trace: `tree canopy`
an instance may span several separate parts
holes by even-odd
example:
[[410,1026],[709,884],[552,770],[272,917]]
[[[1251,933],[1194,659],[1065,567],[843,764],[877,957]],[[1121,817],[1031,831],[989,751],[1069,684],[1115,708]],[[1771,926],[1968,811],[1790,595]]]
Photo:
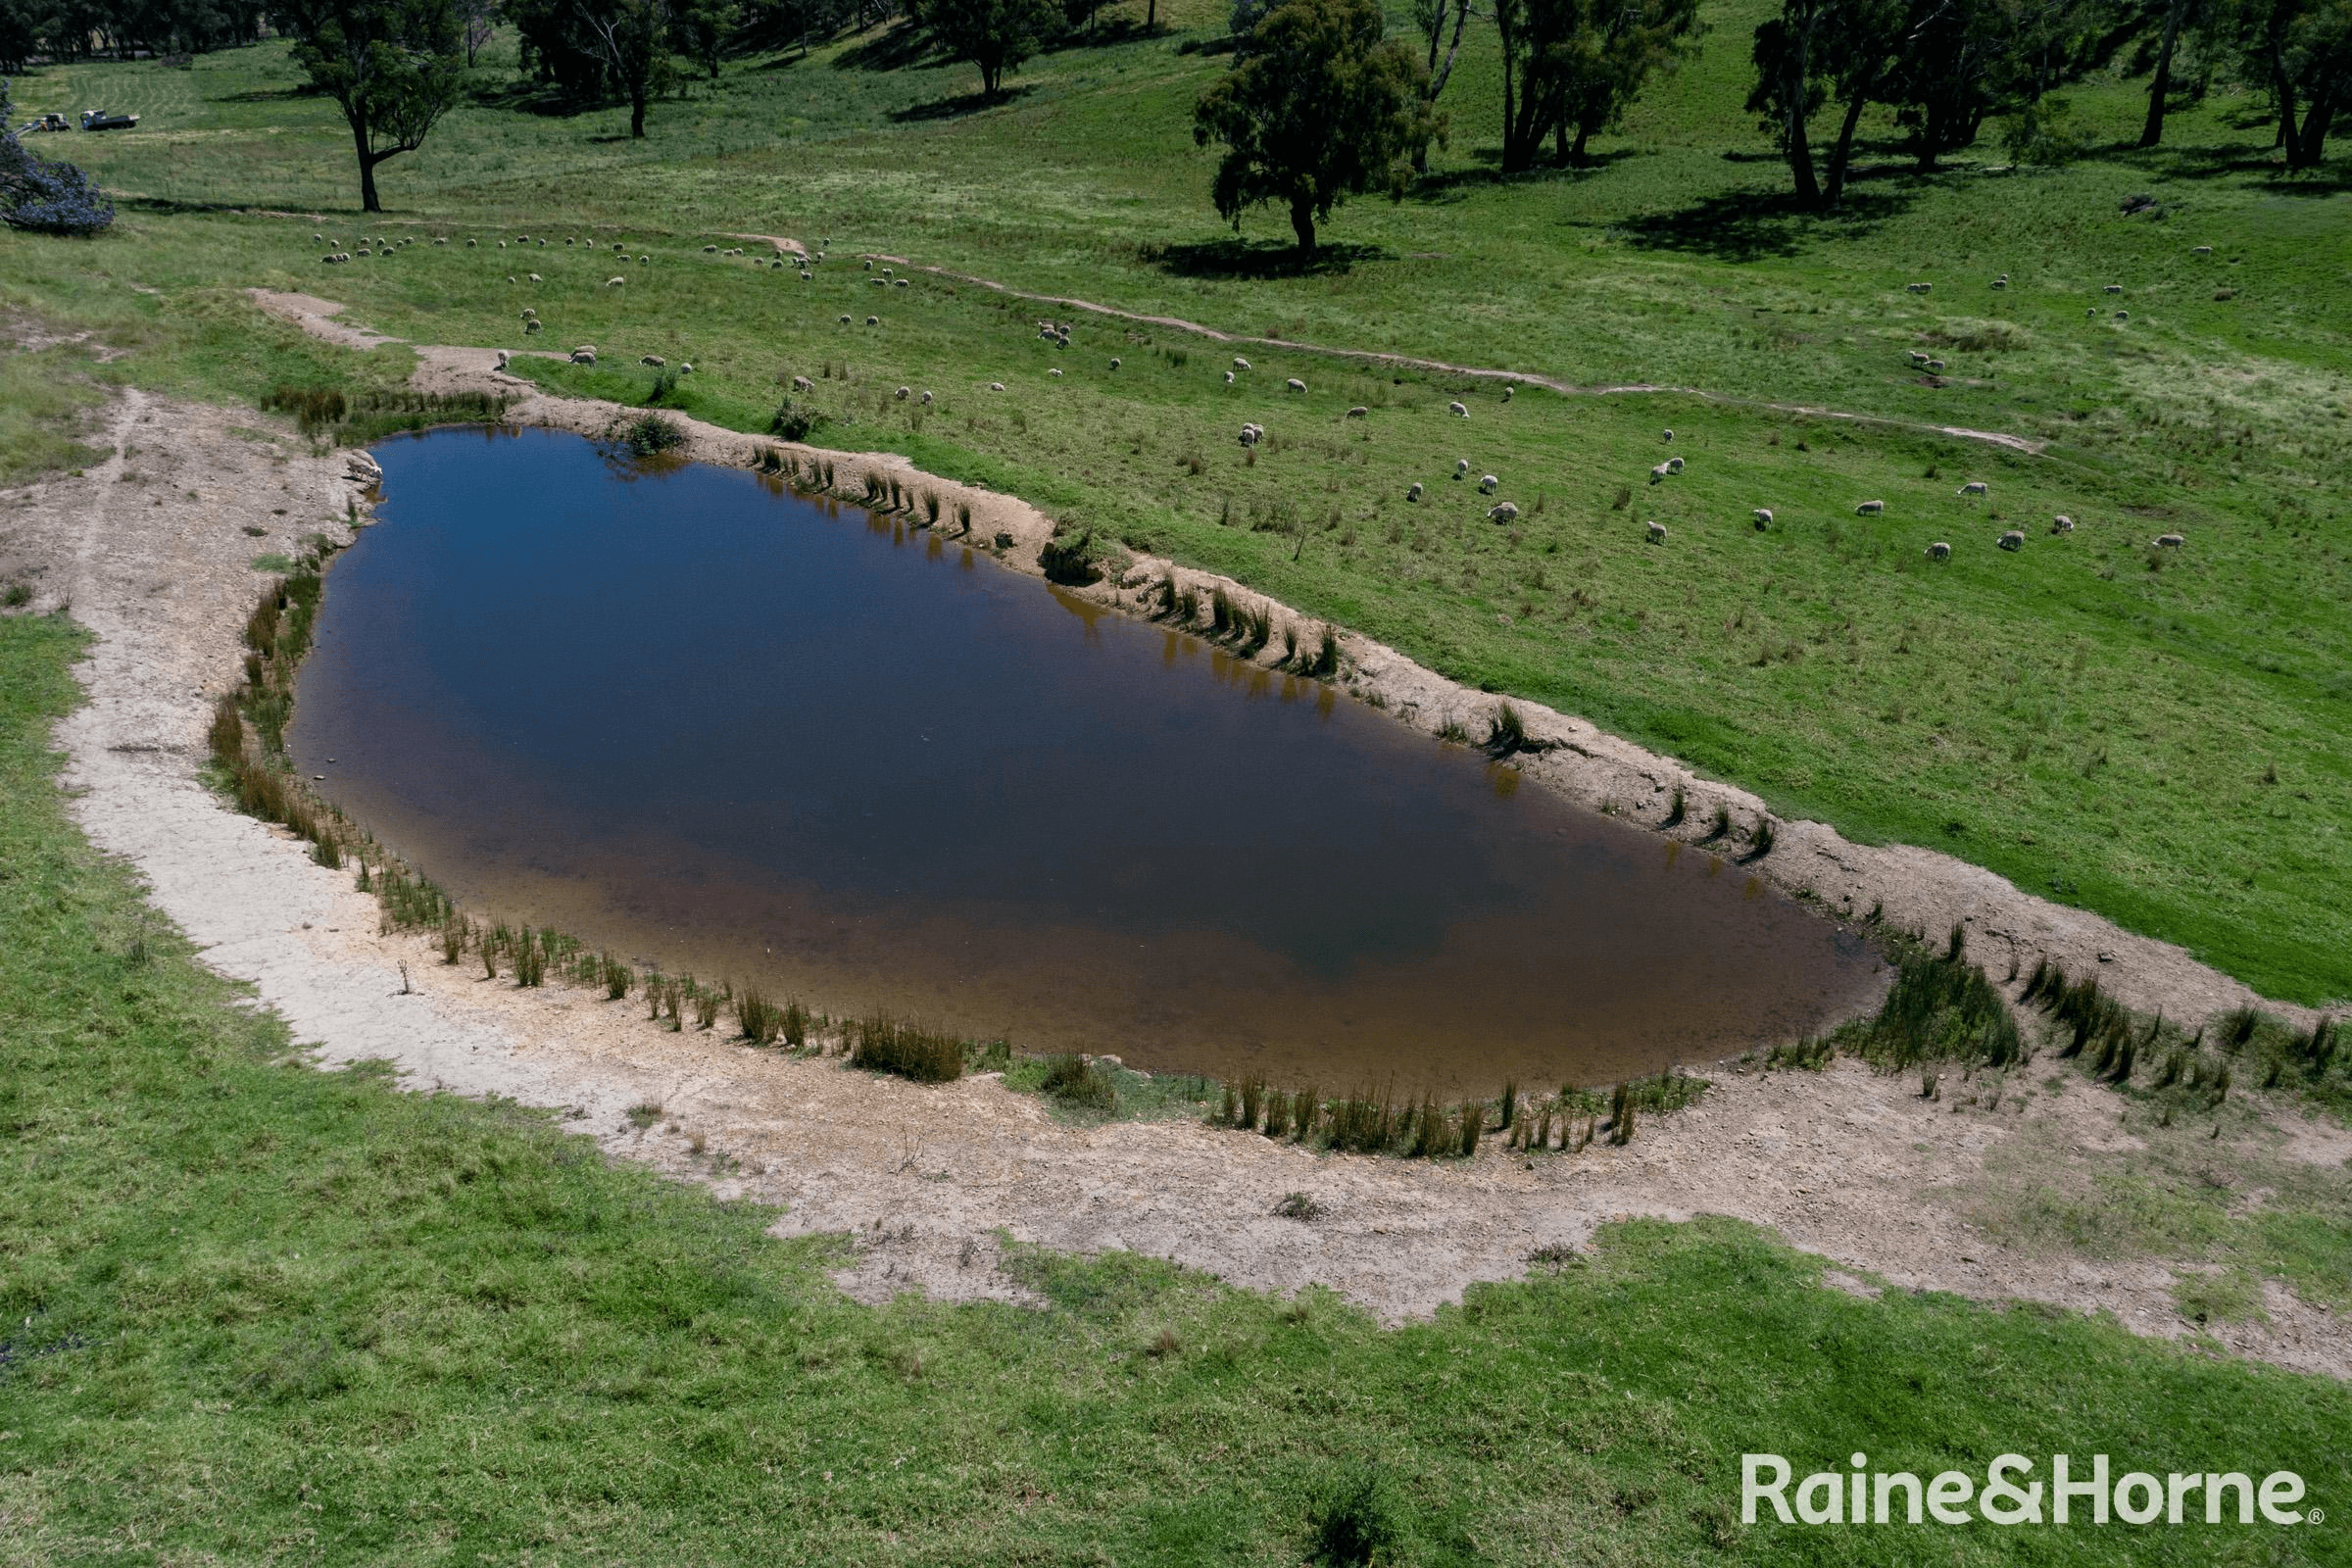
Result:
[[461,23],[453,0],[286,0],[275,13],[278,24],[295,39],[294,56],[318,89],[338,103],[352,131],[360,171],[363,211],[381,212],[373,171],[384,161],[420,147],[432,127],[460,95],[464,68]]
[[1057,0],[915,0],[914,16],[934,42],[953,57],[972,62],[981,72],[984,94],[993,96],[1001,92],[1004,70],[1019,67],[1063,21]]
[[1427,71],[1407,48],[1384,37],[1384,20],[1376,0],[1286,0],[1262,16],[1242,44],[1227,75],[1201,95],[1194,113],[1197,143],[1222,142],[1226,149],[1211,186],[1216,210],[1238,226],[1246,209],[1270,202],[1287,210],[1301,256],[1316,249],[1316,227],[1348,194],[1383,186],[1400,195],[1412,156],[1435,132],[1426,94]]

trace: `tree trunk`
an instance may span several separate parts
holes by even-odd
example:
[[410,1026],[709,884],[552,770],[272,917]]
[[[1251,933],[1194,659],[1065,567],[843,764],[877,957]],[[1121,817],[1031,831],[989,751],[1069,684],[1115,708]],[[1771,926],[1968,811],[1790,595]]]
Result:
[[1148,34],[1155,31],[1156,6],[1156,0],[1148,0],[1146,30]]
[[2305,112],[2303,126],[2296,148],[2290,152],[2289,167],[2304,169],[2317,168],[2323,160],[2325,141],[2329,129],[2334,110],[2334,93],[2324,88]]
[[[1424,101],[1434,104],[1446,86],[1460,47],[1470,9],[1470,0],[1458,0],[1453,36],[1442,66],[1437,61],[1438,30],[1433,30],[1430,41],[1430,58],[1433,74]],[[1414,148],[1411,163],[1414,173],[1418,176],[1427,172],[1427,141]]]
[[1858,88],[1848,103],[1829,163],[1827,186],[1823,198],[1823,206],[1835,209],[1840,201],[1847,175],[1853,142],[1861,115],[1868,101],[1867,91]]
[[2186,11],[2186,0],[2171,0],[2167,13],[2165,29],[2150,92],[2149,108],[2138,144],[2141,149],[2154,148],[2161,143],[2171,82],[2172,66],[2178,37]]
[[1590,162],[1587,148],[1590,136],[1596,127],[1595,122],[1589,120],[1579,120],[1574,138],[1568,150],[1568,163],[1578,167],[1586,167]]
[[375,164],[380,161],[370,147],[370,135],[366,118],[361,116],[352,118],[351,122],[359,166],[363,211],[368,213],[381,213],[381,208],[373,173]]
[[1804,109],[1805,74],[1800,61],[1786,85],[1787,153],[1791,170],[1797,198],[1807,206],[1820,206],[1821,194],[1807,138]]
[[1311,259],[1317,249],[1312,199],[1301,196],[1293,198],[1290,208],[1290,216],[1301,259]]
[[630,100],[631,108],[630,134],[633,139],[642,139],[645,135],[645,119],[647,108],[647,96],[643,86],[632,86]]

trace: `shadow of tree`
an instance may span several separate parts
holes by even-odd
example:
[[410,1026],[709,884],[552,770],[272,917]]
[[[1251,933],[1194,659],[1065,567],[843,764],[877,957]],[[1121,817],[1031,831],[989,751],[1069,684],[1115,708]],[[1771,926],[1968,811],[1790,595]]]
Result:
[[1560,166],[1548,164],[1533,170],[1506,173],[1499,169],[1500,147],[1484,146],[1471,149],[1470,156],[1485,167],[1451,170],[1425,175],[1414,183],[1407,198],[1442,201],[1472,188],[1484,188],[1518,184],[1572,183],[1603,173],[1616,164],[1642,156],[1638,149],[1622,148],[1592,154],[1583,165]]
[[881,72],[897,71],[945,62],[932,60],[932,42],[922,28],[911,24],[903,24],[888,26],[871,38],[843,50],[833,61],[834,69],[841,71]]
[[1722,260],[1740,262],[1793,255],[1818,233],[1834,230],[1848,237],[1875,227],[1908,209],[1923,180],[1913,177],[1902,189],[1862,191],[1850,184],[1838,209],[1824,212],[1799,202],[1792,192],[1744,190],[1721,193],[1673,212],[1642,215],[1622,220],[1613,226],[1643,248],[1691,252]]
[[1383,246],[1328,240],[1311,257],[1301,258],[1294,245],[1286,241],[1230,236],[1216,240],[1144,247],[1140,260],[1177,276],[1244,280],[1261,280],[1342,274],[1358,264],[1396,259],[1395,253]]
[[887,118],[896,122],[906,123],[948,120],[1010,104],[1028,96],[1034,89],[1025,85],[1002,90],[995,93],[977,92],[958,95],[910,106],[890,112]]

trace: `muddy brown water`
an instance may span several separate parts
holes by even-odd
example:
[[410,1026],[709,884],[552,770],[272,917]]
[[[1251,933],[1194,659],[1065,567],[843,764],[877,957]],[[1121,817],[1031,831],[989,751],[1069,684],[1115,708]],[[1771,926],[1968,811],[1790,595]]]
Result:
[[879,1007],[1024,1049],[1113,1052],[1133,1065],[1347,1088],[1385,1080],[1445,1093],[1612,1079],[1793,1038],[1872,1005],[1886,982],[1871,951],[1732,862],[1568,805],[1471,749],[1439,745],[1329,686],[1235,660],[1202,639],[1102,611],[908,522],[784,494],[748,472],[690,465],[648,473],[564,432],[453,430],[384,444],[380,521],[334,562],[289,741],[299,767],[384,843],[478,913],[555,926],[647,965],[760,985],[840,1015]]

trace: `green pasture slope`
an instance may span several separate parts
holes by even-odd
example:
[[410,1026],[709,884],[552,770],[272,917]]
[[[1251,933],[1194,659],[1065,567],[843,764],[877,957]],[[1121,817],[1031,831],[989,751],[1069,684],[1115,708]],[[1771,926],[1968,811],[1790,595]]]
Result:
[[[315,1072],[143,909],[131,878],[92,852],[63,816],[47,728],[78,697],[68,667],[82,635],[60,618],[0,617],[0,1564],[1284,1564],[1306,1556],[1319,1500],[1365,1487],[1398,1563],[2261,1564],[2344,1562],[2342,1456],[2352,1442],[2352,1402],[2341,1386],[2129,1335],[2111,1322],[1896,1292],[1867,1302],[1821,1283],[1823,1264],[1732,1222],[1614,1225],[1591,1254],[1393,1330],[1318,1292],[1286,1303],[1122,1253],[1092,1261],[1022,1252],[1013,1266],[1043,1305],[855,1304],[828,1280],[838,1240],[770,1241],[763,1211],[603,1160],[588,1144],[514,1107],[396,1092],[379,1071]],[[1997,1453],[2106,1452],[2145,1470],[2297,1470],[2327,1524],[2158,1527],[1806,1529],[1738,1523],[1740,1454],[1777,1450],[1809,1472],[1859,1448],[1881,1469],[1982,1471]]]
[[[1013,488],[1102,540],[1221,568],[1471,681],[1570,709],[1861,839],[1928,843],[2189,949],[2272,995],[2318,1004],[2352,997],[2351,573],[2344,511],[2352,484],[2352,198],[2332,172],[2288,182],[2272,170],[2260,105],[2229,91],[2173,117],[2163,150],[2131,152],[2141,83],[2095,80],[2073,95],[2099,151],[2065,170],[2005,170],[1987,145],[1931,177],[1907,172],[1884,123],[1844,216],[1792,213],[1771,148],[1740,111],[1754,0],[1728,0],[1697,58],[1648,93],[1589,172],[1494,176],[1493,40],[1475,31],[1446,101],[1453,129],[1422,189],[1343,209],[1317,269],[1290,268],[1271,219],[1238,239],[1211,215],[1187,107],[1222,62],[1180,46],[1214,32],[1212,6],[1162,8],[1179,30],[1033,60],[1008,105],[975,108],[971,74],[882,34],[744,62],[656,109],[648,140],[630,144],[619,112],[555,115],[513,85],[512,57],[491,51],[475,98],[383,174],[392,216],[359,225],[345,132],[275,45],[161,66],[60,67],[19,84],[24,109],[135,108],[140,128],[69,144],[125,202],[116,231],[91,245],[0,236],[0,298],[134,349],[99,374],[245,399],[281,377],[386,380],[406,371],[401,351],[318,355],[258,320],[236,291],[257,283],[325,292],[382,329],[425,341],[522,346],[520,307],[539,310],[553,344],[597,343],[599,370],[539,369],[552,386],[642,398],[641,353],[697,366],[676,408],[761,429],[793,373],[817,378],[822,442],[901,451],[939,470]],[[1522,393],[1506,407],[1496,383],[1252,347],[1239,386],[1222,384],[1231,350],[1178,330],[1133,328],[917,273],[911,288],[872,288],[862,251],[1250,334],[1531,371],[1574,385],[1670,384],[1715,395]],[[701,249],[738,230],[831,242],[816,281]],[[343,268],[320,267],[314,231],[352,243],[369,229],[452,240]],[[1508,529],[1450,471],[1463,457],[1522,510]],[[1938,424],[2044,442],[2035,458],[1933,432]],[[1067,355],[1037,340],[1038,315],[1078,319]],[[1648,485],[1670,425],[1688,473]],[[1273,432],[1252,465],[1233,436],[1246,417]],[[902,383],[939,394],[928,414],[888,397]],[[1770,403],[1875,416],[1876,423],[1773,412]],[[2123,217],[2121,198],[2143,191],[2165,216]],[[1947,362],[1940,379],[1911,369],[1914,349]]]

